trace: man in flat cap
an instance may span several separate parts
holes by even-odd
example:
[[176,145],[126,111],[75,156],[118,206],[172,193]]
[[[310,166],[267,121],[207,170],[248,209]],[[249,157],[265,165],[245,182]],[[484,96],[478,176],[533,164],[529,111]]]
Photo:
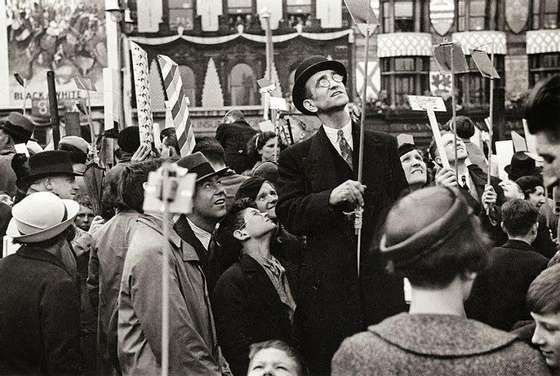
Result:
[[16,192],[16,175],[12,168],[12,160],[15,153],[15,144],[25,144],[30,139],[35,127],[34,123],[26,117],[13,111],[4,121],[0,121],[0,191],[4,191],[12,198]]
[[[353,124],[347,108],[349,100],[346,88],[347,71],[342,63],[319,56],[313,56],[302,62],[296,70],[292,95],[294,104],[298,110],[307,115],[315,115],[324,123],[314,136],[287,149],[279,157],[279,198],[277,209],[279,221],[293,234],[307,236],[308,248],[303,257],[301,272],[301,291],[295,325],[301,340],[301,350],[313,373],[318,375],[329,374],[331,358],[343,339],[405,308],[402,281],[389,276],[384,270],[376,247],[370,250],[370,244],[377,244],[378,230],[386,212],[401,193],[408,187],[397,152],[397,141],[384,133],[366,131],[364,139],[364,169],[363,184],[357,181],[360,133],[358,124]],[[358,270],[356,250],[357,240],[352,213],[358,205],[364,209],[360,274]]]

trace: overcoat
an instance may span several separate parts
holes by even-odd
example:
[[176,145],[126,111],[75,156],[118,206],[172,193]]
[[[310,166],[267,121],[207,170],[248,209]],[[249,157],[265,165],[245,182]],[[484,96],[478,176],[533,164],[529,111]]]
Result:
[[468,317],[482,322],[499,329],[509,331],[517,321],[530,320],[531,317],[525,303],[526,296],[530,283],[547,267],[548,259],[536,252],[530,244],[518,240],[509,240],[500,247],[493,248],[490,252],[490,266],[485,270],[480,272],[475,281],[469,298],[466,302],[465,307]]
[[300,297],[294,325],[300,349],[314,374],[328,374],[332,356],[344,338],[365,329],[368,324],[376,323],[389,316],[405,309],[402,281],[387,274],[378,249],[379,230],[390,207],[408,186],[398,157],[396,139],[383,133],[366,131],[364,139],[364,171],[363,182],[366,186],[361,258],[360,279],[357,272],[356,238],[352,221],[343,212],[352,208],[329,206],[329,197],[333,189],[348,179],[357,180],[359,143],[359,127],[354,125],[352,129],[353,137],[353,169],[349,167],[336,150],[321,127],[313,137],[290,147],[281,153],[279,161],[279,200],[276,208],[279,220],[291,234],[307,236],[307,246],[300,269],[299,288]]
[[501,331],[476,321],[457,316],[440,314],[403,314],[390,318],[377,325],[370,327],[367,332],[361,333],[345,340],[333,359],[333,376],[367,375],[386,376],[448,375],[465,376],[525,376],[550,375],[548,368],[539,352],[525,344],[513,334]]
[[215,329],[206,282],[197,254],[191,246],[183,242],[174,230],[170,230],[169,241],[163,237],[162,220],[151,216],[142,216],[138,220],[124,263],[118,307],[118,354],[123,375],[156,375],[161,373],[161,312],[163,245],[169,244],[169,268],[170,272],[169,289],[169,375],[221,375],[222,371],[221,355],[217,343]]
[[80,335],[80,301],[75,282],[62,263],[56,256],[36,247],[23,246],[14,254],[0,260],[0,344],[0,375],[77,375],[81,372]]
[[214,290],[212,303],[215,316],[219,343],[226,359],[235,376],[246,376],[249,362],[249,348],[251,344],[267,340],[278,339],[291,343],[291,324],[289,314],[289,307],[282,302],[274,286],[263,268],[258,262],[248,255],[242,255],[239,261],[230,267],[220,278]]

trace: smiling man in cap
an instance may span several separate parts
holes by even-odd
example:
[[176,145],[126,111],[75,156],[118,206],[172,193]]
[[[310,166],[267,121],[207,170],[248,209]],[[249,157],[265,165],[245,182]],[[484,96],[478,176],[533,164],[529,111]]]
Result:
[[80,345],[80,302],[75,283],[63,264],[60,254],[63,247],[73,236],[73,221],[79,210],[79,204],[71,200],[63,200],[50,192],[40,192],[29,195],[13,207],[12,212],[13,217],[8,228],[8,234],[15,242],[23,245],[15,254],[0,260],[0,342],[0,374],[11,375],[76,375],[80,373],[81,366]]
[[12,160],[15,154],[15,144],[24,144],[28,142],[35,128],[35,124],[27,117],[13,111],[4,121],[0,121],[0,191],[4,191],[12,197],[16,194],[16,175],[12,168]]
[[[314,136],[290,147],[279,156],[279,198],[277,209],[279,221],[293,234],[308,236],[308,250],[303,257],[301,296],[297,327],[301,329],[302,350],[314,374],[328,374],[332,356],[343,339],[404,308],[402,282],[390,278],[381,267],[378,252],[369,249],[378,232],[383,215],[407,186],[406,180],[398,157],[396,140],[387,134],[365,131],[364,142],[364,171],[363,184],[357,181],[360,137],[359,125],[353,124],[347,108],[349,100],[346,88],[347,72],[342,63],[319,56],[312,56],[301,63],[296,70],[292,95],[294,106],[304,114],[317,116],[323,124]],[[353,211],[358,205],[364,208],[361,264],[361,272],[358,277],[356,257],[356,237],[352,218],[344,213]],[[366,295],[364,291],[377,291]]]

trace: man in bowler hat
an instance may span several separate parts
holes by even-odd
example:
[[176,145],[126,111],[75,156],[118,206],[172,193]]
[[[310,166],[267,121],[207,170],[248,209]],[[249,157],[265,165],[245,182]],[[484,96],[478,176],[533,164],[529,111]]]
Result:
[[[277,210],[279,220],[292,234],[307,235],[308,249],[303,256],[301,272],[301,293],[295,318],[296,334],[301,345],[301,350],[314,374],[329,374],[331,358],[343,339],[405,308],[402,281],[389,276],[384,270],[376,245],[370,250],[370,245],[377,244],[378,230],[387,211],[407,185],[398,155],[396,139],[386,134],[366,130],[364,138],[364,172],[362,184],[357,180],[360,133],[358,124],[353,124],[346,108],[349,100],[345,85],[347,78],[346,69],[342,63],[319,56],[313,56],[302,62],[296,70],[292,95],[294,104],[298,110],[307,115],[315,115],[324,123],[314,136],[285,150],[279,158],[279,198]],[[358,205],[364,209],[360,274],[358,270],[356,250],[357,241],[352,213]]]

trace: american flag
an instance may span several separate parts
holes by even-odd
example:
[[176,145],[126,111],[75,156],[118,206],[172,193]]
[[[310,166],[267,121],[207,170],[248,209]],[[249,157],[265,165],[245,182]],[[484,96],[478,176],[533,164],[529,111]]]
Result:
[[163,80],[163,84],[167,99],[168,112],[170,111],[173,124],[175,129],[181,156],[185,156],[191,153],[195,145],[194,131],[190,119],[188,107],[189,99],[184,93],[182,80],[180,74],[177,64],[167,56],[158,54],[157,59],[161,69]]

